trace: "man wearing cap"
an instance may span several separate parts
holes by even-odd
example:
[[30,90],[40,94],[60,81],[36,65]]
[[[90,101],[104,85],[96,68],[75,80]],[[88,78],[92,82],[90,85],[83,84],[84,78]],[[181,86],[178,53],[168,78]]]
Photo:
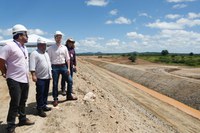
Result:
[[[73,38],[69,38],[69,40],[68,38],[65,45],[67,48],[69,53],[70,59],[70,74],[73,82],[73,72],[77,72],[76,65],[77,65],[76,61],[77,63],[76,59],[75,44],[75,40],[74,42]],[[63,91],[66,85],[64,80],[62,77],[61,83],[61,87],[62,91]],[[72,92],[74,95],[73,86],[72,88]]]
[[50,79],[52,78],[51,69],[51,65],[48,53],[46,51],[46,41],[41,38],[38,38],[37,43],[37,50],[33,51],[30,56],[30,70],[32,77],[33,82],[36,82],[36,99],[37,105],[38,115],[42,117],[46,117],[46,113],[43,111],[49,111],[52,109],[49,107],[47,107],[47,102],[49,89]]
[[0,69],[2,73],[2,75],[6,78],[10,96],[11,100],[10,101],[9,112],[8,110],[7,121],[8,126],[7,129],[8,133],[15,133],[15,129],[16,125],[15,124],[15,120],[19,113],[19,122],[18,126],[27,125],[33,125],[34,123],[35,122],[31,122],[27,117],[26,119],[25,108],[26,102],[28,97],[29,87],[29,81],[28,72],[29,74],[28,65],[28,53],[27,49],[25,45],[28,41],[27,30],[23,25],[17,24],[12,29],[13,37],[13,41],[9,42],[4,46],[1,48],[0,53]]
[[[53,97],[54,101],[53,102],[53,106],[57,106],[58,104],[58,85],[59,75],[61,74],[64,79],[68,82],[67,89],[67,100],[77,100],[77,97],[73,96],[72,91],[72,79],[70,73],[70,59],[67,48],[63,45],[61,44],[62,38],[62,34],[60,31],[56,31],[55,35],[54,36],[56,43],[56,44],[49,47],[48,52],[52,66],[52,70],[53,84]],[[68,65],[67,67],[66,65],[66,61]]]

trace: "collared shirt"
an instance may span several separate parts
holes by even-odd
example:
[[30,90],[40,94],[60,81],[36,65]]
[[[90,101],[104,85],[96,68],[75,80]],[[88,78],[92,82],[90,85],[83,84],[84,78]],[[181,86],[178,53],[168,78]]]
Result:
[[67,46],[62,45],[58,46],[55,44],[51,46],[50,46],[47,51],[49,55],[51,63],[52,64],[65,64],[66,62],[66,61],[70,60],[70,59],[67,48],[65,47]]
[[52,76],[51,72],[52,68],[51,70],[51,65],[48,53],[44,52],[46,53],[42,53],[38,48],[37,50],[33,51],[30,56],[30,71],[35,71],[36,77],[40,79],[50,79]]
[[28,52],[26,47],[21,45],[20,43],[16,41],[11,41],[13,42],[8,42],[6,45],[1,48],[0,53],[0,59],[1,57],[5,61],[7,69],[6,78],[10,78],[16,81],[23,83],[27,83],[29,82],[28,77],[29,70],[27,69],[29,68],[28,63]]

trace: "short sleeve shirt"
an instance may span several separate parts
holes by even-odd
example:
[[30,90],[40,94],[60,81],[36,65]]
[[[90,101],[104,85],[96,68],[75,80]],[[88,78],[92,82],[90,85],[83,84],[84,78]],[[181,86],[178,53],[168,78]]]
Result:
[[30,71],[34,71],[36,73],[36,77],[40,79],[50,79],[52,77],[51,70],[51,65],[50,61],[49,56],[46,52],[44,53],[43,54],[40,50],[36,50],[32,52],[30,56]]
[[5,60],[7,69],[6,78],[10,78],[16,81],[23,83],[27,83],[29,82],[28,77],[29,70],[28,61],[28,52],[26,47],[24,45],[23,49],[19,42],[17,42],[11,41],[13,42],[9,42],[4,46],[0,49],[0,58],[4,60]]

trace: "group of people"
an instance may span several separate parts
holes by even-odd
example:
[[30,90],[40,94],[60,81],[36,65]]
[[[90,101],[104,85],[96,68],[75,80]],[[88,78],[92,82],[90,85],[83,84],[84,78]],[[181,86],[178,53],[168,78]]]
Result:
[[[31,72],[32,79],[36,85],[36,95],[37,109],[38,115],[42,117],[46,117],[45,111],[49,111],[52,109],[47,106],[47,102],[49,90],[50,80],[53,79],[53,101],[52,103],[54,107],[58,105],[58,86],[59,76],[62,75],[61,85],[62,93],[65,97],[66,94],[66,100],[77,100],[77,96],[74,96],[73,87],[73,72],[76,72],[76,56],[74,46],[75,41],[71,38],[67,39],[65,46],[61,44],[63,35],[60,31],[56,31],[54,36],[55,44],[51,46],[47,49],[47,45],[44,39],[38,37],[37,44],[37,50],[33,51],[30,56],[30,61],[28,55],[28,51],[25,45],[28,41],[28,36],[26,27],[20,24],[16,24],[18,25],[13,26],[12,31],[13,37],[13,41],[9,42],[4,46],[0,50],[0,68],[2,76],[6,78],[7,83],[11,100],[7,117],[7,133],[15,133],[16,124],[15,123],[16,118],[18,115],[19,121],[18,126],[29,125],[33,125],[34,123],[26,117],[25,108],[29,90],[29,72]],[[66,86],[67,81],[67,90],[65,90]]]

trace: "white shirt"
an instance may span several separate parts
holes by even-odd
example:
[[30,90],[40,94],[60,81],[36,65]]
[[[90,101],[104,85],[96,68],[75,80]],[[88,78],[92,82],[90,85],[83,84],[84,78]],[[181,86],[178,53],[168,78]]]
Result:
[[40,50],[36,49],[38,50],[33,51],[30,56],[30,71],[35,71],[36,77],[40,79],[50,79],[52,76],[51,72],[52,68],[51,70],[51,65],[50,61],[49,56],[46,52],[44,53],[43,54]]
[[70,58],[69,56],[67,47],[63,45],[58,46],[55,44],[51,46],[50,46],[47,51],[49,55],[51,63],[52,64],[63,64],[67,61],[71,59]]
[[21,44],[20,43],[16,41],[11,41],[13,42],[9,42],[4,46],[0,49],[0,58],[1,58],[6,61],[7,70],[6,77],[6,78],[10,78],[18,82],[24,83],[28,83],[29,82],[28,78],[29,72],[28,67],[29,69],[28,62],[28,52],[26,47],[21,46]]

